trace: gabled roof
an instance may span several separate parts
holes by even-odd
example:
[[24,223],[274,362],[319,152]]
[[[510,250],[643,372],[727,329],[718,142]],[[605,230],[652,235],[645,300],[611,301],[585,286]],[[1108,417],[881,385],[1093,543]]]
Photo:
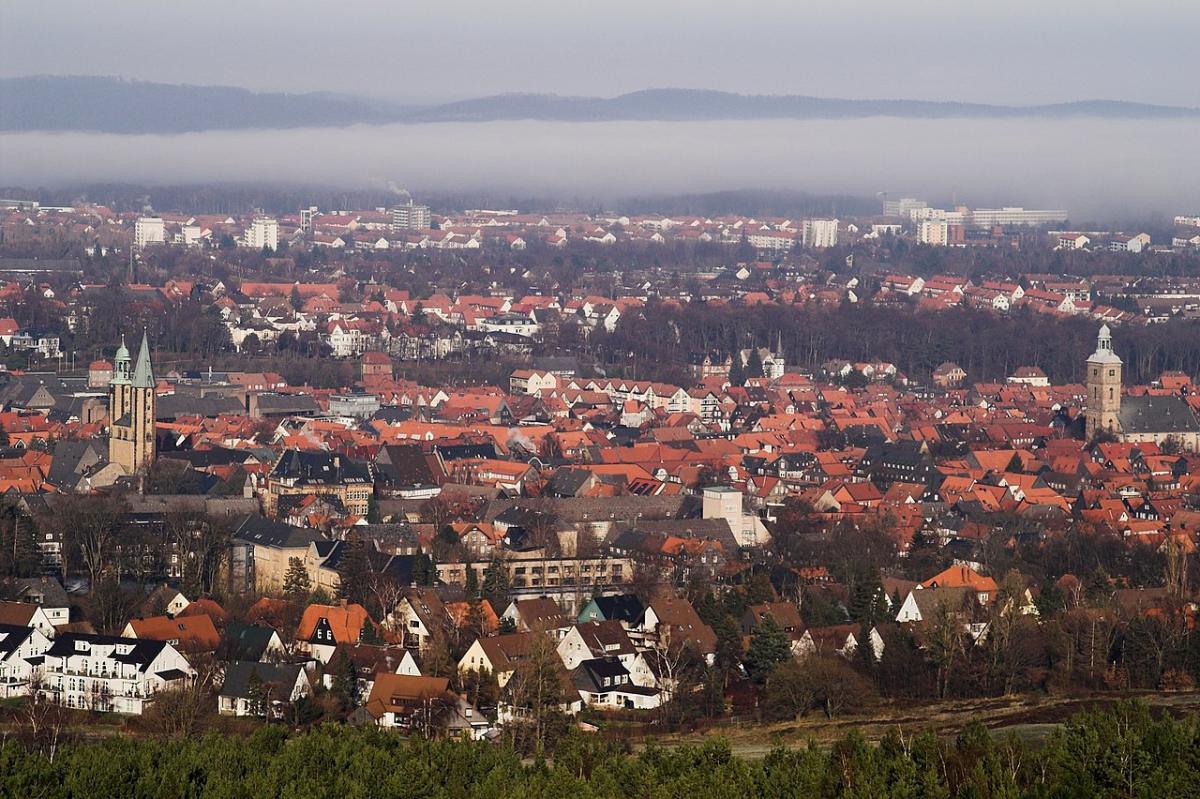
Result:
[[334,637],[334,643],[352,643],[359,640],[363,625],[370,622],[366,608],[357,604],[351,604],[334,606],[313,604],[308,606],[305,610],[298,628],[297,639],[301,641],[311,641],[314,633],[322,621],[327,623]]
[[178,642],[178,648],[182,651],[212,651],[217,648],[220,638],[211,618],[207,615],[181,617],[158,616],[142,619],[133,619],[128,623],[134,638],[171,642]]
[[219,696],[247,699],[251,698],[251,687],[252,677],[256,675],[266,689],[269,685],[271,698],[285,701],[291,698],[292,691],[304,670],[301,664],[271,664],[254,661],[236,660],[226,666],[223,684],[219,692]]

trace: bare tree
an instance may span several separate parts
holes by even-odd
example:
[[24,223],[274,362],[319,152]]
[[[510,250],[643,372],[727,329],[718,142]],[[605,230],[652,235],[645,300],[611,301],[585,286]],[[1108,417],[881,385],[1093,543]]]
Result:
[[71,497],[60,504],[56,509],[55,520],[69,549],[76,553],[93,586],[102,572],[113,561],[118,534],[128,509],[123,497],[115,496],[87,496]]
[[27,694],[19,708],[18,717],[21,728],[27,733],[35,749],[53,761],[58,749],[61,745],[66,724],[66,711],[47,696],[48,687],[45,683],[41,670],[34,672],[29,681]]

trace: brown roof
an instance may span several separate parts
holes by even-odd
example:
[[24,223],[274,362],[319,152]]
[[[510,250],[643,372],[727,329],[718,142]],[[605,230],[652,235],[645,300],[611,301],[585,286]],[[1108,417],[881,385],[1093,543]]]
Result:
[[159,616],[140,619],[132,619],[129,623],[135,638],[159,641],[177,641],[180,649],[194,651],[211,651],[217,648],[220,638],[211,617],[202,614],[193,616],[172,618],[168,616]]
[[31,603],[0,601],[0,624],[20,626],[28,626],[30,620],[39,606]]
[[372,689],[366,705],[368,711],[375,719],[387,712],[404,713],[419,709],[428,701],[447,697],[449,681],[444,677],[411,676],[386,672],[380,672],[375,675]]
[[697,645],[701,652],[708,653],[715,651],[717,640],[716,635],[709,626],[702,621],[692,605],[685,599],[669,597],[652,600],[647,610],[652,610],[659,620],[659,625],[667,627],[667,636],[682,635],[685,639]]
[[534,633],[523,632],[482,638],[478,640],[492,666],[493,673],[500,673],[514,670],[517,663],[525,657],[533,640]]
[[551,629],[566,626],[570,623],[570,618],[554,600],[547,597],[514,600],[520,625],[524,630],[543,629]]

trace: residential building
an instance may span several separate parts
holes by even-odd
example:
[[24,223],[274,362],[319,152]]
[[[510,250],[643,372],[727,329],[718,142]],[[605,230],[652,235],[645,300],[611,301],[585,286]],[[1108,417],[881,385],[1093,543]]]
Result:
[[255,218],[246,230],[243,239],[243,246],[253,250],[260,251],[265,248],[271,251],[276,251],[278,244],[278,222],[274,218]]
[[90,634],[64,633],[57,636],[45,654],[41,693],[55,703],[71,708],[140,715],[151,705],[161,691],[184,687],[195,672],[183,655],[167,642]]
[[140,217],[135,221],[134,236],[134,247],[143,248],[149,245],[165,243],[165,221],[159,217]]

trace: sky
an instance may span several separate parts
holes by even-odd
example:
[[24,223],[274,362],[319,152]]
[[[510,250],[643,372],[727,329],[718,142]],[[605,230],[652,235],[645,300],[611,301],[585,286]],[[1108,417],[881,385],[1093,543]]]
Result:
[[511,91],[607,96],[654,87],[708,88],[747,93],[969,101],[1021,104],[1103,98],[1200,107],[1199,1],[1193,0],[904,0],[689,0],[615,0],[591,4],[576,0],[437,0],[204,0],[1,0],[0,5],[0,77],[36,74],[107,75],[162,82],[238,86],[267,91],[332,91],[430,103]]

